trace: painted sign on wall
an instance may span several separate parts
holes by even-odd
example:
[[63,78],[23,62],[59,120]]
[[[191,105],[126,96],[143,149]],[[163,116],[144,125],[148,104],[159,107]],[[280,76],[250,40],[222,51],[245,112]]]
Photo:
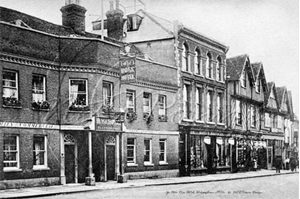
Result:
[[120,59],[120,73],[121,83],[131,83],[136,81],[136,61],[135,57],[124,57]]

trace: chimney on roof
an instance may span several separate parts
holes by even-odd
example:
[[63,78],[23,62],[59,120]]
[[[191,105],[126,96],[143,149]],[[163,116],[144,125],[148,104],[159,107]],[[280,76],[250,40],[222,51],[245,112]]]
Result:
[[80,0],[66,0],[65,2],[65,6],[64,6],[60,9],[62,13],[62,25],[65,26],[72,28],[75,33],[78,34],[85,34],[85,14],[86,10],[84,7],[80,6]]
[[108,37],[113,38],[117,40],[122,40],[123,36],[123,31],[124,33],[123,26],[123,18],[124,14],[122,10],[119,9],[119,0],[116,0],[116,9],[114,9],[114,1],[111,0],[110,3],[110,9],[107,13],[106,11],[107,21],[107,33]]

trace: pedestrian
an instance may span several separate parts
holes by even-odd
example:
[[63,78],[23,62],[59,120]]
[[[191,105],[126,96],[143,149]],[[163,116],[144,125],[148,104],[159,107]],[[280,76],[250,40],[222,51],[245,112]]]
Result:
[[295,157],[291,157],[290,160],[290,164],[291,170],[293,173],[295,169],[296,171],[296,165],[297,165]]
[[281,156],[276,156],[275,159],[275,161],[276,173],[280,173],[280,170],[282,166],[282,160]]
[[285,162],[284,167],[285,165],[285,170],[289,170],[289,163],[290,159],[288,158],[286,158],[284,164]]

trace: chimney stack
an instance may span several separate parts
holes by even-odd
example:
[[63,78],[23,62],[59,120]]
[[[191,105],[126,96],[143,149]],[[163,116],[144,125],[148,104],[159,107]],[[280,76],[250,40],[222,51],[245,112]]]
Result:
[[114,9],[113,3],[115,2],[111,1],[110,2],[110,9],[107,13],[106,11],[107,21],[107,33],[108,37],[113,38],[120,41],[123,37],[123,18],[124,14],[122,10],[119,9],[119,0],[116,0],[116,9]]
[[66,0],[66,5],[64,6],[60,9],[62,13],[62,25],[65,26],[72,28],[75,33],[78,34],[85,34],[85,15],[86,9],[78,4],[81,2],[78,0]]

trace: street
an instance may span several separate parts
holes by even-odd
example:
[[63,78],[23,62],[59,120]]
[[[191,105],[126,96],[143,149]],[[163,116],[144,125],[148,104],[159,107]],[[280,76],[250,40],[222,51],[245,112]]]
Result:
[[140,188],[132,188],[89,192],[73,194],[60,195],[48,197],[43,197],[43,199],[90,199],[107,198],[111,199],[124,198],[128,199],[143,198],[168,198],[172,199],[179,198],[211,198],[209,199],[218,198],[238,198],[245,199],[250,198],[261,199],[279,199],[283,198],[290,199],[299,199],[299,175],[297,172],[296,174],[280,175],[268,177],[251,178],[239,180],[223,181],[200,183],[185,184],[161,186],[152,186]]

